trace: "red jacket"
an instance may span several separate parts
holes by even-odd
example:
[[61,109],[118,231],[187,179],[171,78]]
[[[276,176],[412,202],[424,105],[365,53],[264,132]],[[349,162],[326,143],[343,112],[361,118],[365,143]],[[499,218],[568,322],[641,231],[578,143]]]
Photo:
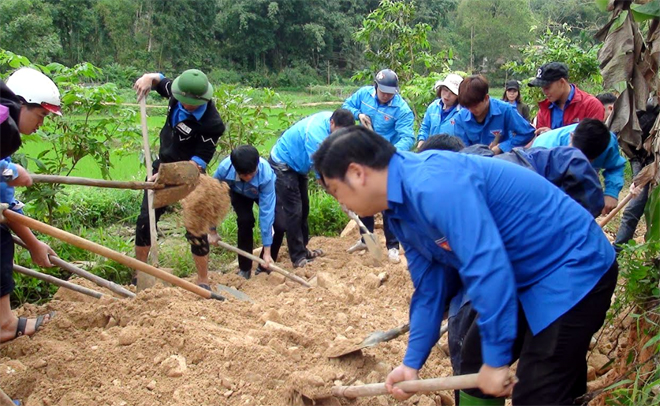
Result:
[[[592,118],[604,121],[604,107],[600,101],[593,96],[581,90],[575,85],[575,90],[574,97],[565,109],[563,120],[563,126],[577,123],[585,118]],[[536,128],[546,127],[551,128],[551,118],[550,101],[546,99],[538,103],[539,107],[537,118]]]

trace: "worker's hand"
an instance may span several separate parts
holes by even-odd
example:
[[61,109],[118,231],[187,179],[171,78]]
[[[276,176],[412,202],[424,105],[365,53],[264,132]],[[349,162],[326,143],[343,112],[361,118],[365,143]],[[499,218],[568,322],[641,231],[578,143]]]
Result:
[[371,119],[368,115],[362,113],[358,115],[358,118],[360,122],[363,126],[373,130]]
[[415,393],[408,393],[399,388],[394,387],[394,384],[398,382],[410,380],[415,380],[419,379],[418,374],[418,370],[411,368],[402,364],[393,370],[393,371],[389,373],[386,379],[385,384],[387,390],[397,401],[403,401],[411,397]]
[[159,82],[160,75],[156,73],[146,73],[136,81],[133,87],[137,94],[138,100],[140,100],[145,96],[151,91],[153,86]]
[[644,189],[644,187],[638,187],[633,182],[630,186],[629,191],[630,194],[635,198],[641,194]]
[[417,149],[419,150],[422,146],[424,143],[423,139],[422,141],[419,141],[417,145]]
[[209,244],[216,246],[217,246],[219,241],[221,241],[221,238],[217,232],[218,231],[213,230],[208,233],[208,240]]
[[515,377],[511,375],[509,367],[507,366],[496,368],[483,364],[478,374],[477,380],[479,389],[485,394],[497,397],[505,397],[510,396],[516,381]]
[[602,215],[606,215],[610,213],[617,205],[619,200],[611,196],[607,196],[604,196],[604,207],[601,213]]
[[147,178],[147,181],[150,182],[154,182],[156,181],[158,177],[158,173],[156,173]]
[[200,173],[203,173],[204,171],[204,170],[198,163],[193,160],[190,160],[191,163],[195,164],[195,165]]
[[18,173],[18,177],[11,181],[7,182],[7,185],[12,187],[23,186],[27,187],[32,186],[32,179],[29,173],[20,165],[15,165]]
[[551,128],[547,127],[543,127],[536,129],[534,133],[537,136],[541,134],[551,130]]
[[499,146],[499,144],[497,145],[493,145],[489,147],[492,152],[496,155],[502,154],[503,152]]
[[263,259],[265,262],[265,264],[261,266],[266,269],[270,269],[270,265],[274,263],[274,261],[271,255],[271,247],[264,247],[264,250]]
[[33,263],[42,267],[53,267],[54,265],[50,262],[49,255],[57,256],[55,252],[46,244],[38,240],[32,248],[31,246],[29,250]]
[[6,222],[6,218],[4,216],[4,210],[9,210],[9,204],[7,203],[0,203],[0,224],[1,224]]

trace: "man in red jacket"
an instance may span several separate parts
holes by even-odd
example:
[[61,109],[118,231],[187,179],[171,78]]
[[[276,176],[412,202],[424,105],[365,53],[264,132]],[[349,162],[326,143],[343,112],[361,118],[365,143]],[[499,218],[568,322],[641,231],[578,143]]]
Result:
[[569,83],[568,78],[568,65],[558,62],[550,62],[540,67],[535,78],[528,83],[529,87],[541,87],[546,99],[540,102],[536,126],[536,135],[554,129],[579,122],[585,118],[592,118],[604,121],[604,108],[601,102],[591,95],[579,89],[576,85]]

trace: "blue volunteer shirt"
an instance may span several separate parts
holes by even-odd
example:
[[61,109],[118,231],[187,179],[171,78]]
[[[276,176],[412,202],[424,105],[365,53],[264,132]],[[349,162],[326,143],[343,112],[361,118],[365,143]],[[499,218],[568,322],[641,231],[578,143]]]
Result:
[[[193,118],[199,122],[206,111],[207,107],[207,104],[200,105],[198,108],[191,112],[190,112],[183,107],[179,101],[175,107],[172,113],[171,123],[173,128],[178,124],[183,121],[188,119]],[[190,159],[199,165],[202,169],[206,169],[207,163],[201,158],[197,156],[194,156]]]
[[276,162],[285,164],[298,173],[305,175],[309,173],[313,164],[312,156],[316,151],[322,141],[329,136],[331,132],[330,125],[330,118],[334,112],[324,111],[309,116],[298,122],[284,132],[273,147],[270,156]]
[[6,182],[16,179],[18,175],[15,164],[13,164],[10,157],[6,157],[0,161],[0,170],[13,170],[15,174],[12,179],[6,179],[0,183],[0,203],[8,203],[10,209],[23,214],[22,209],[23,205],[15,199],[15,191],[14,187],[9,186]]
[[[611,133],[610,141],[605,151],[590,163],[598,171],[603,171],[604,185],[604,194],[613,197],[617,200],[624,183],[624,171],[626,160],[620,155],[618,142],[615,134]],[[549,131],[538,136],[533,143],[533,147],[540,147],[551,148],[559,146],[571,146],[571,136],[578,124],[573,124]]]
[[378,100],[374,86],[366,86],[361,88],[351,95],[343,104],[342,108],[347,109],[353,113],[355,119],[358,120],[359,114],[365,114],[370,117],[374,131],[393,144],[398,151],[407,151],[411,149],[414,143],[414,134],[413,130],[414,114],[404,99],[398,93],[387,104],[381,104]]
[[509,152],[515,147],[520,147],[526,145],[534,136],[534,129],[531,124],[520,115],[515,107],[503,101],[492,98],[489,98],[489,110],[482,124],[477,122],[472,113],[467,108],[462,108],[456,117],[455,135],[460,137],[467,146],[478,144],[490,145],[499,134],[499,147],[504,152]]
[[444,104],[442,103],[442,99],[438,98],[428,106],[418,133],[418,141],[426,141],[431,135],[442,134],[454,135],[455,117],[461,109],[456,105],[447,110],[444,110]]
[[438,338],[446,302],[464,286],[479,316],[478,323],[480,329],[484,362],[493,367],[505,366],[512,361],[512,348],[517,332],[518,302],[522,306],[532,333],[537,334],[573,307],[593,288],[615,260],[614,250],[601,230],[587,211],[560,190],[534,172],[502,160],[442,151],[427,151],[420,154],[403,152],[394,154],[389,164],[387,189],[389,226],[403,246],[415,291],[411,301],[409,342],[403,364],[418,369],[422,367]]
[[9,182],[16,179],[19,174],[16,165],[11,162],[10,156],[0,160],[0,182]]
[[266,159],[260,158],[255,176],[249,182],[245,182],[240,179],[228,156],[220,164],[212,176],[222,182],[226,182],[233,191],[254,200],[258,200],[259,208],[259,224],[263,246],[272,246],[272,229],[274,222],[276,198],[275,189],[275,184],[276,176]]
[[575,86],[571,84],[570,86],[571,88],[566,102],[562,110],[555,102],[550,103],[549,107],[551,114],[551,128],[555,129],[559,128],[563,126],[564,116],[564,112],[572,100],[575,94]]

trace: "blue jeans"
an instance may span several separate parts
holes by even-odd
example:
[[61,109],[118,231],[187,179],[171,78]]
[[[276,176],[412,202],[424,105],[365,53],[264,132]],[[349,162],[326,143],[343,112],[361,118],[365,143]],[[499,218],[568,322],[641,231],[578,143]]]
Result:
[[[649,191],[649,185],[647,184],[643,189],[642,193],[630,201],[626,207],[622,216],[622,220],[615,239],[614,244],[615,250],[619,251],[621,250],[620,245],[629,242],[633,237],[638,224],[643,214],[648,199]],[[632,170],[633,176],[636,176],[648,161],[645,162],[638,159],[631,159],[630,163]]]

